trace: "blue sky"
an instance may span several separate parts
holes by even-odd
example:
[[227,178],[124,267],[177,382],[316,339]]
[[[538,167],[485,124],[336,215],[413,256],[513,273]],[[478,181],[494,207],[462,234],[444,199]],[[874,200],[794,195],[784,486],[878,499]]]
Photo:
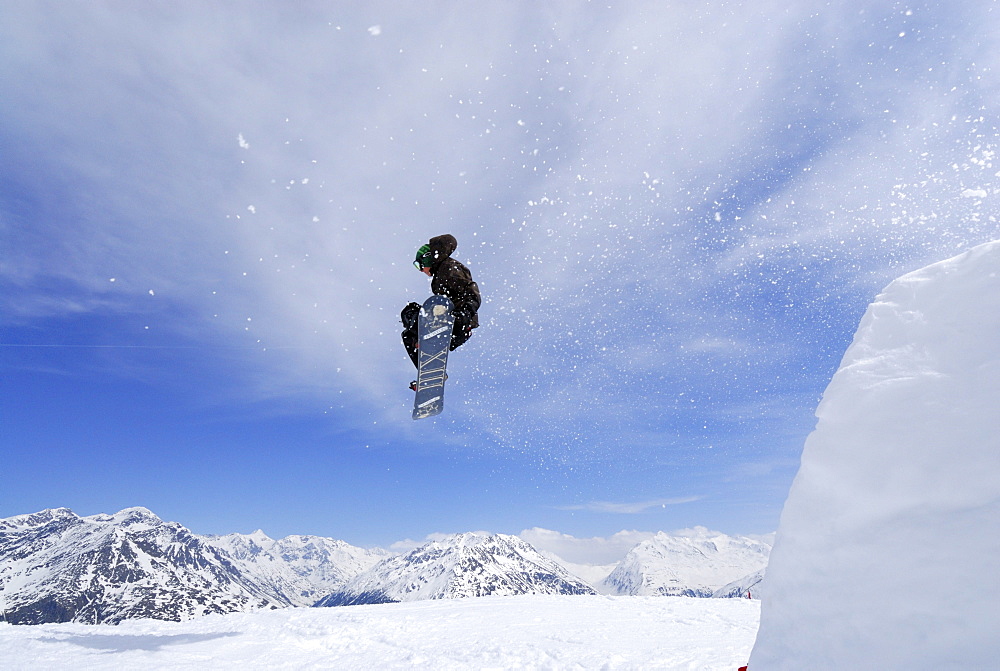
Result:
[[[621,530],[673,530],[701,525],[729,533],[773,532],[818,401],[869,302],[894,277],[997,237],[998,18],[992,3],[781,2],[779,3],[364,3],[4,3],[0,15],[0,445],[4,466],[0,518],[62,505],[87,515],[140,504],[199,533],[318,534],[379,546],[445,531],[549,529],[578,538],[607,538]],[[447,412],[435,421],[410,420],[412,370],[399,342],[399,309],[428,295],[428,281],[409,265],[417,246],[438,233],[453,233],[484,294],[480,330],[451,357]]]

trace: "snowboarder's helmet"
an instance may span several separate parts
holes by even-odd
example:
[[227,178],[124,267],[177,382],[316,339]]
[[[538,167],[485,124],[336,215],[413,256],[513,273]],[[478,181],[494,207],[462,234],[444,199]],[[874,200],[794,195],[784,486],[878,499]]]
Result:
[[433,262],[434,256],[433,251],[432,253],[428,244],[423,245],[417,250],[414,265],[418,270],[431,267]]

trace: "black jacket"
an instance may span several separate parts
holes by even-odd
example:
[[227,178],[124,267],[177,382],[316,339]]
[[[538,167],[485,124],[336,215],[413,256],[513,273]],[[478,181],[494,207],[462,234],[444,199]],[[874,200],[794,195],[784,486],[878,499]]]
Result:
[[453,236],[448,234],[431,238],[429,242],[430,251],[434,256],[434,261],[430,267],[432,276],[431,290],[435,294],[446,296],[451,299],[455,307],[457,320],[464,320],[472,329],[479,326],[477,313],[481,303],[480,291],[468,268],[451,256],[457,247],[457,239]]

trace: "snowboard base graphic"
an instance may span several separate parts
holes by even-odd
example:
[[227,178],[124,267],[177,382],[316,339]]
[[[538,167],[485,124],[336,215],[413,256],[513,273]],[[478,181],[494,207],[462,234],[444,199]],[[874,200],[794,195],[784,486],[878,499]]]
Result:
[[412,416],[414,420],[435,416],[443,412],[447,361],[454,323],[453,304],[447,296],[435,295],[427,299],[422,306],[418,320],[418,376]]

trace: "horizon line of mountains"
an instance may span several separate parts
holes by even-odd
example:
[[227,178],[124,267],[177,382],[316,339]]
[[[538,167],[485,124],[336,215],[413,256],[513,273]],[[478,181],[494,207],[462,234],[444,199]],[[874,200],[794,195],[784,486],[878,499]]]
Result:
[[432,541],[403,554],[356,547],[332,538],[296,535],[274,540],[262,532],[203,537],[175,522],[165,522],[145,508],[136,507],[110,515],[81,517],[64,507],[0,520],[0,622],[23,624],[70,622],[101,624],[140,618],[180,621],[204,615],[293,607],[329,607],[432,599],[531,594],[590,594],[757,598],[771,546],[764,541],[707,532],[693,536],[672,536],[662,533],[636,545],[605,578],[592,584],[574,574],[566,563],[514,535],[463,533]]

